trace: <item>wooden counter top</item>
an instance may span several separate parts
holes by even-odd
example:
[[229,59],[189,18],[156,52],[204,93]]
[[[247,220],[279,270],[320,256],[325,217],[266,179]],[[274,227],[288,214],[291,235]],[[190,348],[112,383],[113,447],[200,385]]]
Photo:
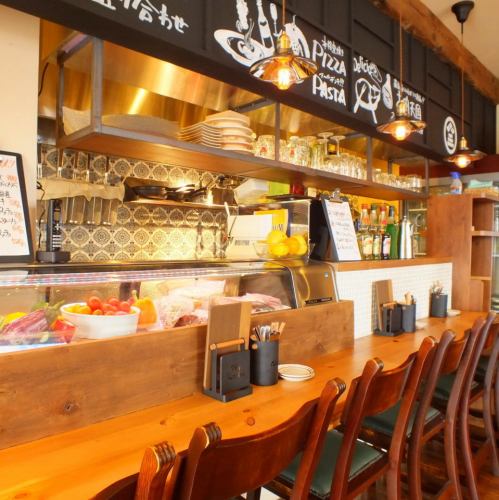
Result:
[[[360,374],[366,359],[376,356],[383,360],[387,369],[399,364],[410,353],[416,350],[425,335],[433,335],[438,338],[444,330],[450,328],[460,336],[481,313],[464,313],[460,316],[451,318],[434,318],[422,320],[426,327],[415,334],[405,334],[395,338],[369,336],[357,340],[352,348],[317,357],[307,363],[316,370],[316,378],[300,383],[281,381],[273,387],[254,387],[253,395],[225,404],[197,393],[180,400],[32,442],[0,451],[0,499],[34,498],[74,500],[87,499],[109,484],[138,470],[145,447],[163,440],[171,440],[177,452],[186,448],[195,427],[215,420],[221,427],[224,437],[233,437],[255,433],[276,425],[296,411],[304,402],[318,396],[325,382],[334,377],[341,377],[349,385],[352,379]],[[337,407],[337,414],[342,410],[344,398]]]
[[334,263],[333,266],[337,272],[348,271],[356,271],[376,269],[391,268],[426,265],[447,263],[451,263],[452,259],[449,257],[420,257],[413,259],[376,260],[370,260]]

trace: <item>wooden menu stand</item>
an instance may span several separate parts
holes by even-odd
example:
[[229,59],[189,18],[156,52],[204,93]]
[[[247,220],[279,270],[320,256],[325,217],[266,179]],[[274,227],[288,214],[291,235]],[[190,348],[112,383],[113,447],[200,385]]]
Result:
[[250,354],[246,347],[248,345],[252,306],[250,302],[239,302],[226,304],[210,306],[206,339],[203,393],[224,402],[228,402],[251,393],[252,389],[250,383]]
[[[204,388],[203,393],[209,396],[224,402],[229,402],[252,393],[252,388],[250,384],[250,353],[245,347],[245,340],[242,338],[231,341],[210,345],[211,369],[211,383],[210,388]],[[220,354],[228,348],[237,348],[237,350]]]

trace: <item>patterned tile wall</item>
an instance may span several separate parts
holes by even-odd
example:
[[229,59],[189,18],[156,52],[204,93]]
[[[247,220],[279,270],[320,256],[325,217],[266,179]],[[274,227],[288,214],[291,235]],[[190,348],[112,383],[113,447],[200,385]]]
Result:
[[[183,260],[219,257],[222,235],[226,225],[225,211],[220,210],[121,204],[118,208],[118,217],[116,226],[65,224],[63,231],[63,249],[71,252],[73,261],[82,262],[116,260]],[[186,184],[207,185],[217,174],[162,164],[122,158],[109,157],[109,171],[124,178],[130,176],[168,182],[170,186],[175,187]],[[89,162],[89,170],[103,175],[106,169],[106,157],[101,155],[90,155],[79,153],[76,166],[76,154],[72,151],[64,151],[63,166],[83,172]],[[42,176],[47,177],[55,176],[58,162],[58,150],[52,146],[42,144]]]
[[372,270],[338,272],[336,276],[339,295],[342,300],[354,300],[354,334],[356,338],[371,334],[376,326],[376,300],[374,292],[374,282],[379,280],[392,279],[394,300],[402,301],[406,292],[411,292],[416,300],[416,316],[418,320],[429,316],[429,307],[430,289],[433,283],[440,281],[449,295],[448,302],[450,309],[452,302],[451,292],[452,288],[452,263],[444,263],[442,264],[420,265],[416,266],[387,268]]

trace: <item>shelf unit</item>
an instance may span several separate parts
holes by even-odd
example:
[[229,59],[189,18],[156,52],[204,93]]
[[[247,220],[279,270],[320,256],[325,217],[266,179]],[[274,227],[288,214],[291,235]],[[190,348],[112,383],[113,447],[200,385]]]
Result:
[[[372,175],[372,139],[368,137],[367,155],[368,165],[367,172],[368,180],[359,179],[286,163],[182,141],[170,137],[153,135],[105,125],[102,121],[104,77],[104,42],[100,39],[83,36],[83,39],[77,38],[77,43],[70,38],[59,47],[57,61],[59,73],[57,95],[56,118],[58,147],[86,151],[115,156],[122,156],[149,161],[161,161],[173,165],[238,176],[290,183],[300,183],[307,187],[313,187],[324,190],[332,190],[339,188],[345,193],[392,201],[398,200],[425,199],[427,194],[393,187],[374,182]],[[91,92],[91,119],[89,125],[69,135],[64,135],[63,117],[64,95],[64,67],[68,60],[89,44],[91,45],[90,68]],[[279,103],[275,103],[277,108],[275,121],[276,153],[278,158],[280,128],[280,112]],[[429,172],[426,165],[426,178]]]
[[478,311],[490,310],[491,304],[491,293],[493,269],[494,238],[499,236],[499,232],[493,231],[494,223],[494,210],[495,204],[499,203],[499,196],[485,195],[463,194],[464,195],[431,196],[428,200],[428,226],[427,241],[428,255],[432,257],[445,256],[451,256],[453,264],[453,276],[452,307],[463,310]]

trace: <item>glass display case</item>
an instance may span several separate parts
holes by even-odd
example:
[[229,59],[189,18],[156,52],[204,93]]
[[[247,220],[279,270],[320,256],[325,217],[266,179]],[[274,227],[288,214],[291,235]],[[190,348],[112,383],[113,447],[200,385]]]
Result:
[[324,263],[305,263],[296,261],[283,264],[272,262],[203,263],[199,262],[96,265],[27,266],[0,270],[0,353],[30,348],[163,330],[207,323],[209,304],[221,304],[236,301],[251,301],[254,313],[291,309],[319,302],[336,300],[333,271]]

